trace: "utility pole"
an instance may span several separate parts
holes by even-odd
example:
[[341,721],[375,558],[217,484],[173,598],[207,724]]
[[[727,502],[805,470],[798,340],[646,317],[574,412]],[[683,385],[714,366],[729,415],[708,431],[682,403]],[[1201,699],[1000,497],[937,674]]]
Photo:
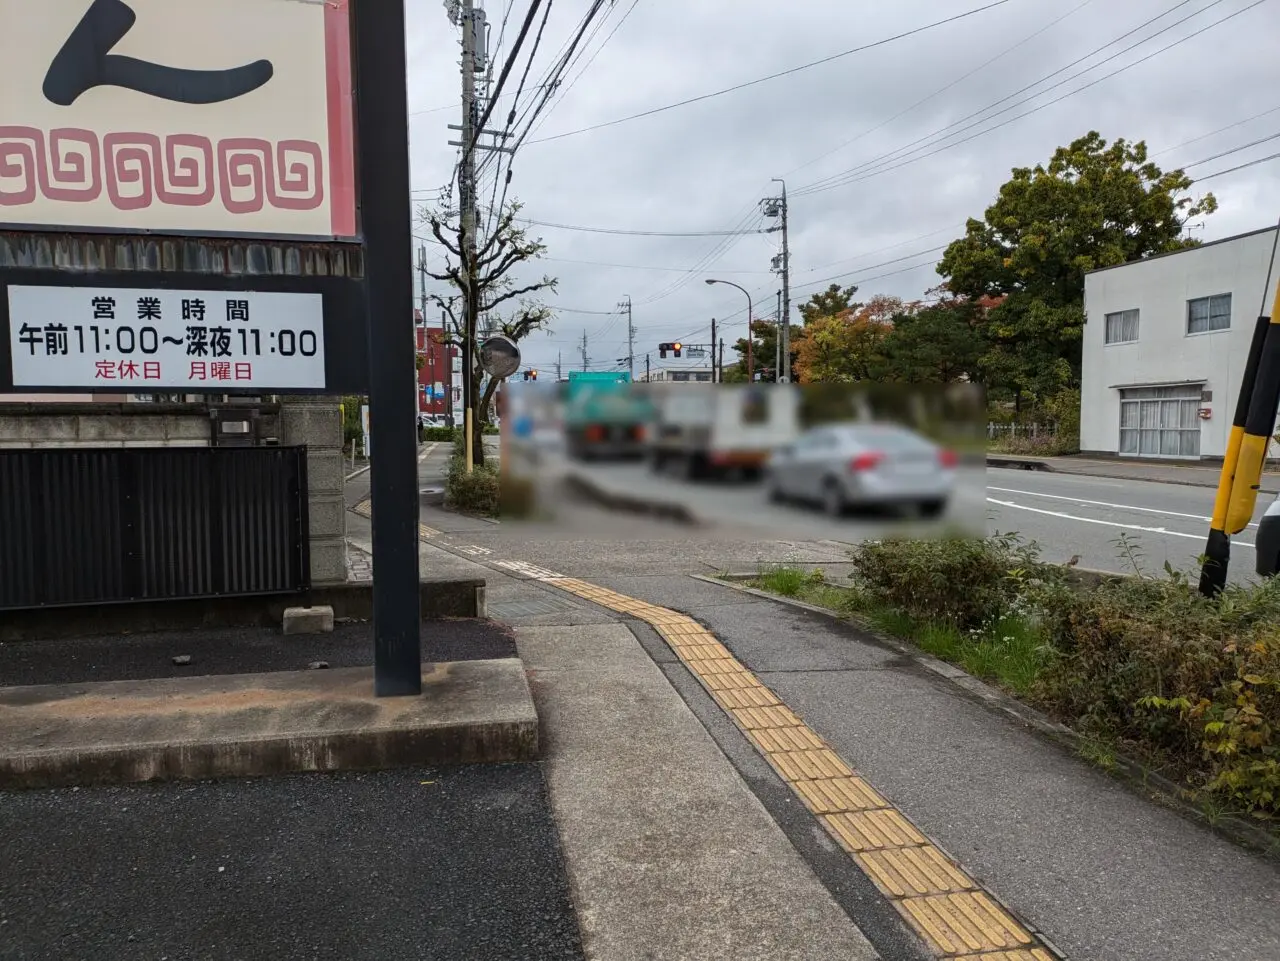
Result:
[[587,332],[584,330],[580,347],[579,349],[582,362],[582,369],[585,373],[588,369],[589,364],[588,349],[588,339]]
[[645,353],[645,382],[650,383],[650,353]]
[[618,303],[618,307],[626,311],[627,319],[628,343],[628,355],[627,359],[629,374],[632,381],[634,381],[634,328],[632,320],[632,304],[630,295],[626,295],[625,300]]
[[781,381],[789,383],[791,379],[790,334],[789,314],[790,310],[790,266],[788,220],[788,206],[785,181],[779,178],[773,178],[773,182],[779,182],[782,186],[781,196],[776,198],[766,198],[763,202],[765,216],[779,217],[782,236],[782,247],[781,254],[774,258],[774,267],[782,276],[781,307],[779,322],[781,361]]
[[462,114],[460,126],[449,125],[460,132],[460,140],[448,143],[463,148],[458,169],[460,211],[460,265],[465,313],[462,352],[464,407],[465,457],[466,468],[469,473],[475,464],[474,423],[479,412],[474,408],[473,389],[478,320],[480,311],[479,282],[475,269],[478,241],[475,157],[475,150],[514,152],[500,143],[480,144],[479,139],[486,131],[480,128],[480,107],[476,93],[476,77],[487,72],[487,25],[485,11],[475,6],[474,0],[447,0],[446,5],[450,18],[462,31]]
[[558,351],[556,365],[556,381],[560,382],[562,375],[562,353]]
[[782,382],[782,368],[781,364],[782,350],[782,327],[783,323],[782,300],[782,293],[780,289],[777,293],[777,305],[775,333],[775,359],[774,378],[775,382]]
[[[722,337],[719,343],[719,366],[721,381],[723,383],[724,348],[724,341]],[[713,342],[713,354],[715,346]]]
[[717,333],[717,322],[715,318],[712,318],[711,325],[711,351],[712,383],[718,382],[717,375],[717,360],[716,355]]

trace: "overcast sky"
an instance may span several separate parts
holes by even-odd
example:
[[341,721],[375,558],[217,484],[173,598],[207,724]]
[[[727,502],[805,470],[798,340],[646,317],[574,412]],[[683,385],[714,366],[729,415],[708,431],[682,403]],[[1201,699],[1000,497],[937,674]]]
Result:
[[[992,0],[796,0],[606,0],[601,23],[552,105],[514,159],[510,193],[531,220],[596,228],[670,233],[768,228],[757,201],[780,189],[770,178],[785,178],[790,197],[793,306],[832,281],[860,286],[859,299],[881,293],[916,298],[940,281],[932,265],[969,216],[981,216],[1012,169],[1047,160],[1055,148],[1095,128],[1106,138],[1144,139],[1160,165],[1203,176],[1280,151],[1280,138],[1209,160],[1280,131],[1280,68],[1273,54],[1280,31],[1279,0],[1209,0],[1013,0],[970,17],[740,90],[597,130],[535,142],[716,91],[894,36],[984,5]],[[535,334],[521,345],[527,363],[550,376],[560,353],[566,370],[583,366],[578,346],[585,330],[591,369],[609,368],[626,355],[626,326],[616,307],[628,294],[634,305],[637,371],[660,341],[708,342],[710,317],[722,319],[728,343],[745,332],[746,298],[732,287],[704,285],[707,276],[736,282],[753,292],[757,315],[772,315],[780,279],[769,270],[781,240],[776,232],[726,237],[638,236],[531,227],[549,247],[544,262],[519,274],[526,281],[544,270],[560,279],[551,334]],[[439,0],[408,0],[410,130],[415,198],[429,201],[453,175],[458,116],[460,38]],[[1207,240],[1265,226],[1280,217],[1280,159],[1210,179],[1194,191],[1213,190],[1221,206],[1193,235]],[[533,104],[534,88],[579,25],[592,0],[556,0],[518,110]],[[487,10],[500,71],[531,0],[489,0]],[[1054,104],[1042,106],[1184,38],[1190,39]],[[532,30],[505,90],[513,93],[532,43]],[[511,99],[503,97],[489,126],[502,127]],[[491,203],[492,172],[481,178],[483,203]],[[500,25],[511,13],[499,48]]]

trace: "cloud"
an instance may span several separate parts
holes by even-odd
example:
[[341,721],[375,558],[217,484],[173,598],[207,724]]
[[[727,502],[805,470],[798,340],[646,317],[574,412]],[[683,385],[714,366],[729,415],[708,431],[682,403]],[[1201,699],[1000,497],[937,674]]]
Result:
[[[515,159],[510,193],[534,220],[629,230],[694,231],[773,225],[759,216],[758,201],[779,188],[770,178],[786,176],[791,200],[793,307],[827,282],[859,283],[863,292],[915,297],[938,282],[930,251],[959,235],[965,217],[981,215],[1013,168],[1046,161],[1056,147],[1095,128],[1107,138],[1145,139],[1166,169],[1199,160],[1280,131],[1280,111],[1173,150],[1169,148],[1280,105],[1280,69],[1270,55],[1271,39],[1280,34],[1280,9],[1267,2],[1055,105],[929,156],[919,156],[1033,109],[1247,6],[1252,0],[1192,0],[1110,48],[972,120],[956,123],[1172,8],[1176,0],[1013,0],[974,17],[779,79],[625,123],[522,147]],[[639,0],[604,48],[600,45],[632,6],[631,0],[613,0],[578,66],[591,64],[555,104],[529,141],[613,120],[771,74],[980,6],[982,0],[900,0],[893,4],[821,0],[791,6],[755,0]],[[778,233],[719,238],[617,236],[538,227],[549,256],[538,268],[561,278],[553,306],[608,313],[628,294],[633,301],[638,359],[662,340],[707,338],[711,316],[727,322],[729,341],[745,330],[745,298],[731,287],[703,285],[707,275],[732,280],[754,292],[758,314],[771,313],[779,280],[770,270]],[[409,0],[410,110],[456,105],[459,87],[459,37],[438,3]],[[545,370],[580,363],[578,345],[585,330],[592,366],[609,365],[626,354],[626,325],[620,317],[562,311],[551,335],[525,341],[526,362]],[[1211,239],[1265,226],[1280,212],[1279,160],[1210,181],[1222,207],[1196,234]],[[433,192],[452,177],[459,110],[452,108],[410,116],[414,188]],[[589,4],[561,2],[553,10],[529,80],[532,87],[562,49]],[[1198,177],[1276,152],[1274,141],[1189,169]],[[885,155],[913,162],[813,194],[802,188],[849,170],[879,171],[895,162]],[[1190,14],[1196,16],[1048,93],[1042,91]],[[528,5],[514,2],[495,60],[500,69]],[[489,0],[495,46],[506,3]],[[489,126],[501,126],[510,100],[502,100]],[[482,178],[486,203],[493,179]]]

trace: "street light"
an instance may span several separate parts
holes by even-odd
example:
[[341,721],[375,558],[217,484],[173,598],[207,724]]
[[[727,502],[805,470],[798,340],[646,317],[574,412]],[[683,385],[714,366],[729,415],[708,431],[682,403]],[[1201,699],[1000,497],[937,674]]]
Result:
[[744,287],[732,282],[709,278],[704,281],[707,285],[723,284],[737,288],[747,297],[748,307],[747,370],[749,383],[754,382],[753,344],[753,328],[752,324],[753,312],[753,307],[751,295]]

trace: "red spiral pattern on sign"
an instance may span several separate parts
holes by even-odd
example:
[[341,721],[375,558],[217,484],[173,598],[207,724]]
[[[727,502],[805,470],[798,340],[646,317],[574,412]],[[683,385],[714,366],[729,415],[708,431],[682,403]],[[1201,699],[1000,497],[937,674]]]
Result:
[[47,164],[40,165],[40,188],[44,196],[52,200],[83,203],[98,199],[102,191],[101,153],[98,138],[92,131],[78,128],[58,128],[50,131]]
[[[178,134],[167,136],[165,143],[164,178],[157,178],[157,191],[163,203],[181,206],[206,206],[213,200],[215,189],[215,174],[212,142],[206,137],[188,134]],[[187,152],[180,156],[177,151],[183,147]],[[194,150],[199,152],[199,158],[190,155]]]
[[[35,202],[40,173],[44,165],[44,133],[36,128],[20,126],[0,126],[0,206],[20,206]],[[18,181],[18,186],[8,186],[11,181]]]
[[[121,210],[145,209],[153,204],[155,171],[160,152],[160,141],[157,135],[139,132],[109,133],[103,139],[103,148],[108,196],[115,207]],[[135,189],[126,193],[127,186]]]
[[319,143],[296,139],[273,142],[258,138],[226,138],[216,142],[197,134],[160,135],[136,131],[99,134],[81,128],[58,128],[48,131],[26,126],[0,125],[0,207],[23,207],[41,199],[81,204],[99,199],[104,187],[108,201],[119,211],[140,210],[154,205],[204,207],[220,203],[231,214],[253,214],[268,206],[281,210],[314,210],[325,202],[325,158]]
[[[313,142],[298,140],[283,140],[276,145],[276,183],[279,189],[271,191],[271,204],[279,209],[306,210],[318,208],[324,202],[323,172],[323,158],[319,145]],[[307,160],[297,159],[298,155],[304,155]]]

